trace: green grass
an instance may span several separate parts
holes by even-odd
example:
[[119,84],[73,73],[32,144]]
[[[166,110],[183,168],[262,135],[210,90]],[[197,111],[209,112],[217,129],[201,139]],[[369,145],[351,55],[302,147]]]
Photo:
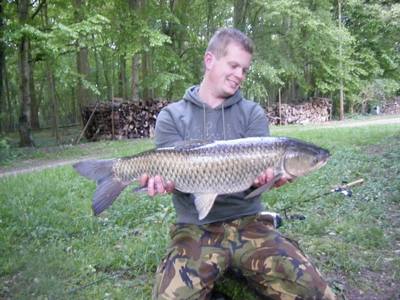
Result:
[[154,147],[153,141],[149,139],[141,139],[137,140],[104,141],[93,143],[84,143],[77,145],[65,145],[37,148],[18,148],[10,147],[3,152],[7,152],[1,160],[1,146],[0,149],[0,168],[6,170],[18,167],[30,166],[33,162],[37,163],[49,161],[54,161],[81,158],[90,157],[95,157],[110,158],[130,155],[134,152],[144,151]]
[[[90,200],[95,188],[95,184],[81,177],[69,166],[20,175],[0,178],[0,298],[25,299],[150,299],[154,271],[163,256],[168,240],[169,225],[174,221],[174,212],[169,196],[151,198],[141,194],[133,194],[128,188],[114,205],[98,218],[92,216]],[[290,136],[314,142],[329,149],[332,155],[328,164],[317,172],[264,195],[264,201],[269,209],[290,215],[303,214],[306,220],[285,220],[281,232],[299,241],[302,247],[328,279],[337,292],[349,296],[354,289],[384,297],[384,285],[375,279],[382,275],[388,284],[400,282],[400,259],[396,251],[400,250],[400,126],[395,124],[352,128],[322,128],[315,126],[272,127],[273,135]],[[58,150],[57,154],[47,154],[40,159],[69,158],[94,155],[105,157],[130,155],[152,147],[152,140],[137,140],[94,143],[86,146],[76,146]],[[347,197],[336,192],[321,196],[343,181],[351,181],[363,177],[364,183],[353,188],[353,197]],[[227,279],[218,284],[218,288],[228,293],[235,299],[253,299],[247,293]]]

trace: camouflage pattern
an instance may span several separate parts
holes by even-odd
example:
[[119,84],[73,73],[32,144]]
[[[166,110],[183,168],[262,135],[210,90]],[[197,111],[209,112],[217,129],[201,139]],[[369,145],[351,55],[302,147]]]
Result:
[[246,278],[250,286],[260,294],[272,299],[298,300],[303,299],[336,299],[335,295],[327,285],[318,271],[311,263],[295,242],[285,237],[275,230],[272,218],[267,215],[254,215],[227,222],[219,222],[205,225],[179,224],[172,225],[170,232],[172,240],[166,256],[158,268],[153,293],[153,299],[186,299],[209,299],[211,291],[216,280],[229,268],[240,271]]

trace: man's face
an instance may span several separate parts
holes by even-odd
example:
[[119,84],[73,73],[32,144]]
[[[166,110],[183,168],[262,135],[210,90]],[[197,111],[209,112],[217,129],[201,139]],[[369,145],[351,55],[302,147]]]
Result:
[[246,51],[240,46],[232,41],[226,48],[226,55],[218,59],[213,53],[207,52],[205,58],[205,64],[213,91],[216,96],[224,98],[231,96],[237,91],[244,80],[251,64],[252,55]]

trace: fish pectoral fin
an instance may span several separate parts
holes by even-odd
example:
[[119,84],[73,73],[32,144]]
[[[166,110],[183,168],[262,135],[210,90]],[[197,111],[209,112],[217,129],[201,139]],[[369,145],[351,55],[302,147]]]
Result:
[[282,176],[282,174],[277,174],[272,180],[265,184],[259,187],[247,195],[245,198],[246,199],[252,198],[262,194],[263,193],[269,190],[274,186],[277,181],[279,181]]
[[134,187],[132,190],[133,193],[147,193],[148,189],[147,186],[137,186],[139,187]]
[[211,209],[213,205],[218,194],[212,193],[200,193],[198,194],[194,194],[195,198],[194,202],[199,216],[198,215],[199,221],[203,219],[207,216]]

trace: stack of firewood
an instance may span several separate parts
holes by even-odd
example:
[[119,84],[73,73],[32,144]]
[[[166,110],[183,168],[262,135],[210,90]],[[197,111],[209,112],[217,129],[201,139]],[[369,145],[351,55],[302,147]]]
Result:
[[88,123],[85,133],[85,137],[89,140],[94,141],[100,139],[109,139],[136,138],[152,136],[154,130],[156,118],[161,109],[169,103],[166,101],[149,101],[123,102],[116,101],[112,102],[100,103],[86,106],[83,110],[83,119],[85,124]]
[[399,99],[392,102],[387,102],[382,104],[381,111],[381,113],[386,114],[400,114],[400,97],[398,97]]
[[279,111],[279,105],[269,108],[265,108],[270,123],[276,125],[297,124],[316,123],[320,123],[325,122],[329,120],[331,116],[332,106],[331,100],[327,98],[314,98],[309,102],[296,105],[282,104],[280,107],[280,114]]
[[[129,102],[115,101],[86,106],[83,111],[83,118],[84,122],[87,126],[84,133],[87,139],[93,141],[100,139],[115,139],[132,138],[151,137],[154,131],[156,118],[161,109],[169,103],[166,99],[159,101],[145,101]],[[271,108],[264,108],[271,124],[292,124],[321,123],[329,120],[332,107],[330,100],[325,98],[314,98],[311,102],[295,105],[281,104],[281,112],[279,115],[279,106]]]

